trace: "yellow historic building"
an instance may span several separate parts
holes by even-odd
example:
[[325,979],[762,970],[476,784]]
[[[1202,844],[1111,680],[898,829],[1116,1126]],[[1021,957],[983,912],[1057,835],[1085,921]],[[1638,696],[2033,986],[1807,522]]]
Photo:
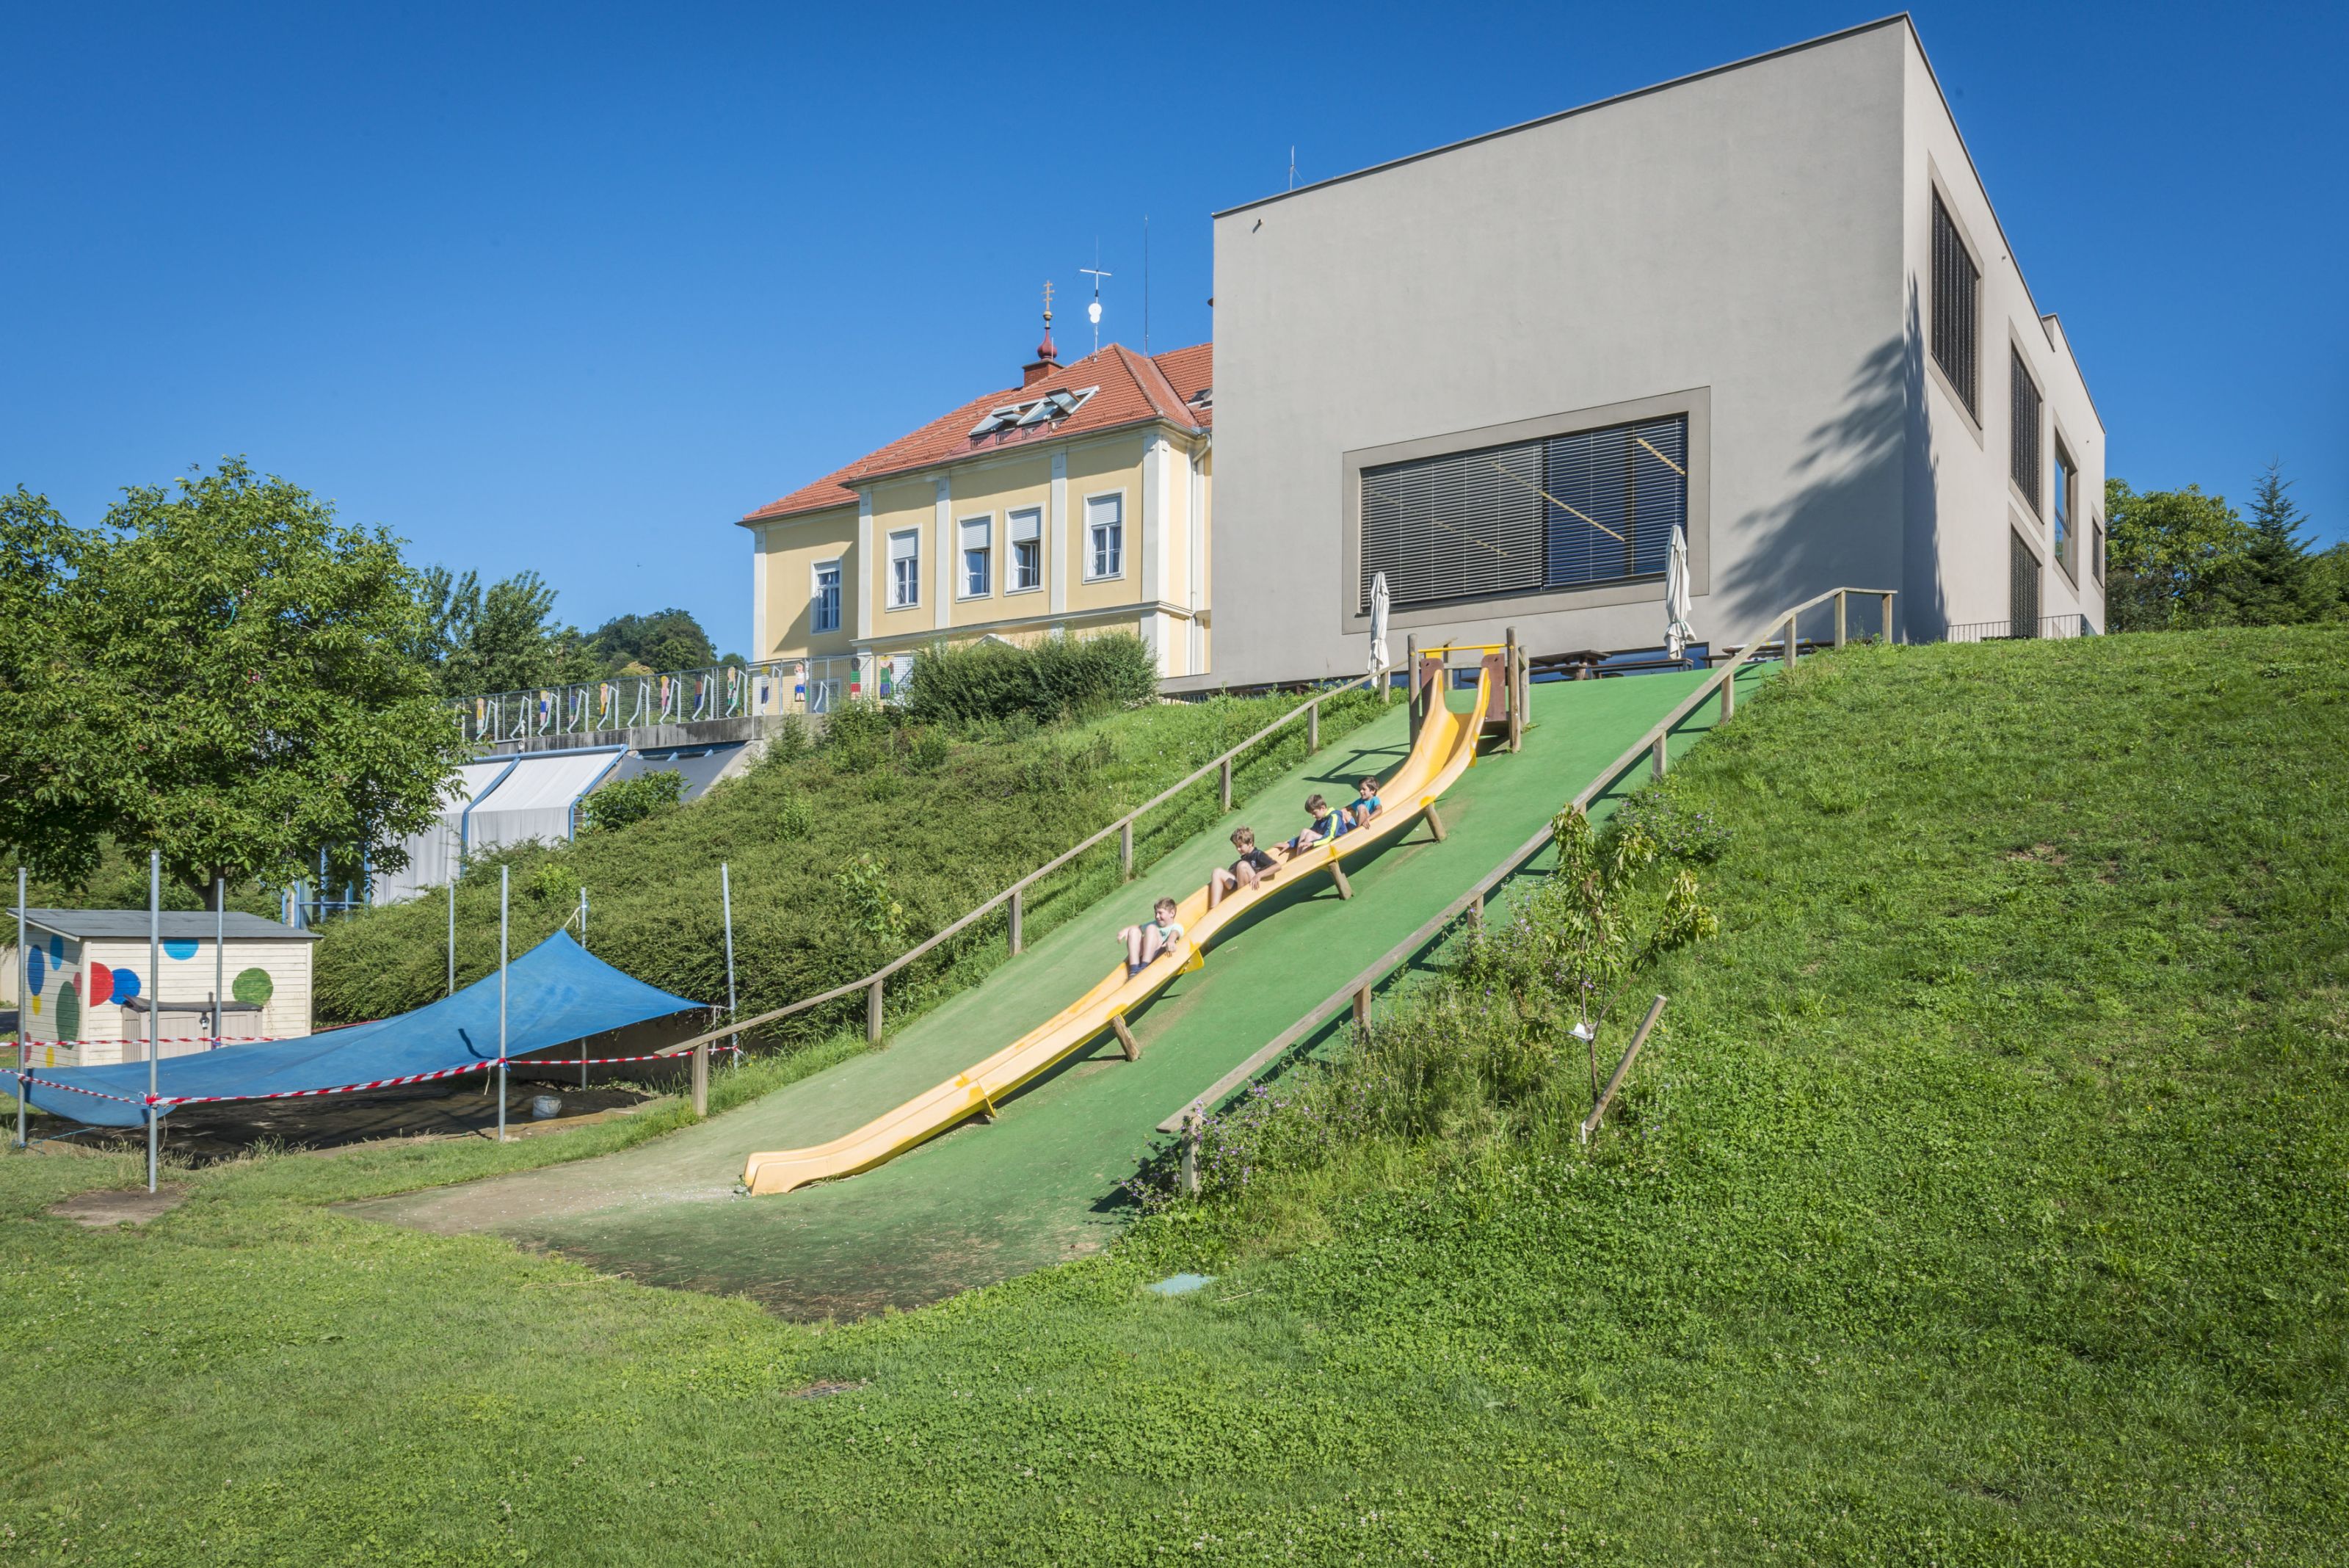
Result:
[[1154,651],[1162,677],[1204,674],[1210,667],[1211,347],[1206,344],[1147,357],[1113,344],[1063,368],[1057,359],[1047,314],[1045,338],[1018,387],[991,392],[740,519],[754,541],[754,659],[792,664],[801,701],[816,709],[849,694],[887,695],[923,649],[945,642],[1133,631]]

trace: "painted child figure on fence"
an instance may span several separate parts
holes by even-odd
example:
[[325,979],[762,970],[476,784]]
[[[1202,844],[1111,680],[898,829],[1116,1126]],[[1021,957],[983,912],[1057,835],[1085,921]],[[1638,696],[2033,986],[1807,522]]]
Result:
[[1374,777],[1367,777],[1359,782],[1357,800],[1350,806],[1351,824],[1357,828],[1365,827],[1383,807],[1380,797],[1381,781]]
[[1333,809],[1322,795],[1316,794],[1309,797],[1304,808],[1311,819],[1307,828],[1288,842],[1285,847],[1291,857],[1341,836],[1352,826],[1351,819],[1343,809]]
[[1280,862],[1257,846],[1252,828],[1241,826],[1231,835],[1231,841],[1239,856],[1229,868],[1216,867],[1212,871],[1208,887],[1208,909],[1215,909],[1225,896],[1243,888],[1252,888],[1277,874]]
[[1153,919],[1149,923],[1123,928],[1117,935],[1126,948],[1127,978],[1131,979],[1181,940],[1185,930],[1176,920],[1178,907],[1174,899],[1162,898],[1154,905]]

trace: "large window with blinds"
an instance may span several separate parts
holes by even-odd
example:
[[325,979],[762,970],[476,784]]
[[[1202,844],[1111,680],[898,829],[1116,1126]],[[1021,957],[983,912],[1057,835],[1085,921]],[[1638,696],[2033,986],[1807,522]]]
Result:
[[2013,481],[2028,502],[2034,515],[2044,516],[2042,452],[2043,398],[2019,349],[2013,349],[2011,381],[2011,472]]
[[1933,358],[1956,390],[1967,410],[1979,420],[1978,382],[1978,318],[1979,271],[1938,191],[1932,194],[1930,252],[1930,347]]
[[2040,562],[2030,545],[2017,534],[2010,533],[2010,636],[2020,639],[2036,638],[2040,629]]
[[1384,573],[1392,601],[1398,608],[1526,594],[1660,576],[1666,570],[1673,531],[1686,523],[1688,512],[1688,420],[1675,415],[1364,468],[1361,473],[1360,608],[1367,610],[1372,577]]

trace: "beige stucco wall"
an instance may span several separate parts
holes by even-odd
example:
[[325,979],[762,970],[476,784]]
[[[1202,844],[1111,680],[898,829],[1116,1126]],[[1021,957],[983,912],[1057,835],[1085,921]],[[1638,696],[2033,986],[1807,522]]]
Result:
[[[854,639],[856,508],[847,505],[764,525],[759,535],[766,603],[764,624],[769,646],[755,655],[760,658],[797,658],[850,652]],[[842,611],[838,630],[818,636],[812,629],[812,570],[818,563],[836,559],[843,563]]]

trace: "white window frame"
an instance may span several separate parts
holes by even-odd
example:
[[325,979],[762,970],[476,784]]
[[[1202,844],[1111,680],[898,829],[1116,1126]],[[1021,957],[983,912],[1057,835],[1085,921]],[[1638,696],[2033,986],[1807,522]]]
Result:
[[[917,528],[893,531],[887,536],[888,561],[890,571],[886,608],[893,610],[918,607],[920,603],[921,529]],[[909,541],[910,548],[902,555],[899,551],[899,541]]]
[[[995,590],[994,514],[989,513],[957,518],[956,533],[957,552],[957,597],[962,601],[992,597]],[[984,581],[975,589],[971,585],[972,557],[976,554]],[[984,543],[975,550],[969,545],[970,531],[975,525],[983,530]]]
[[[1004,593],[1008,595],[1040,592],[1045,587],[1044,509],[1040,507],[1022,507],[1006,513],[1004,554],[1005,557]],[[1018,570],[1020,545],[1024,543],[1033,550],[1034,580],[1024,586],[1019,583]],[[1031,540],[1020,541],[1014,537],[1019,522],[1023,517],[1035,519],[1035,535]]]
[[[840,630],[843,585],[843,561],[836,557],[831,560],[811,563],[811,635],[836,633]],[[828,620],[823,613],[827,602],[823,575],[828,570],[833,576],[829,598],[830,615]]]
[[[1122,489],[1088,494],[1082,497],[1081,511],[1083,532],[1082,544],[1084,566],[1083,580],[1089,582],[1113,581],[1125,577],[1125,492]],[[1114,502],[1116,506],[1115,534],[1116,559],[1115,569],[1106,572],[1096,571],[1100,555],[1095,540],[1096,525],[1093,514],[1095,504],[1103,501]]]

